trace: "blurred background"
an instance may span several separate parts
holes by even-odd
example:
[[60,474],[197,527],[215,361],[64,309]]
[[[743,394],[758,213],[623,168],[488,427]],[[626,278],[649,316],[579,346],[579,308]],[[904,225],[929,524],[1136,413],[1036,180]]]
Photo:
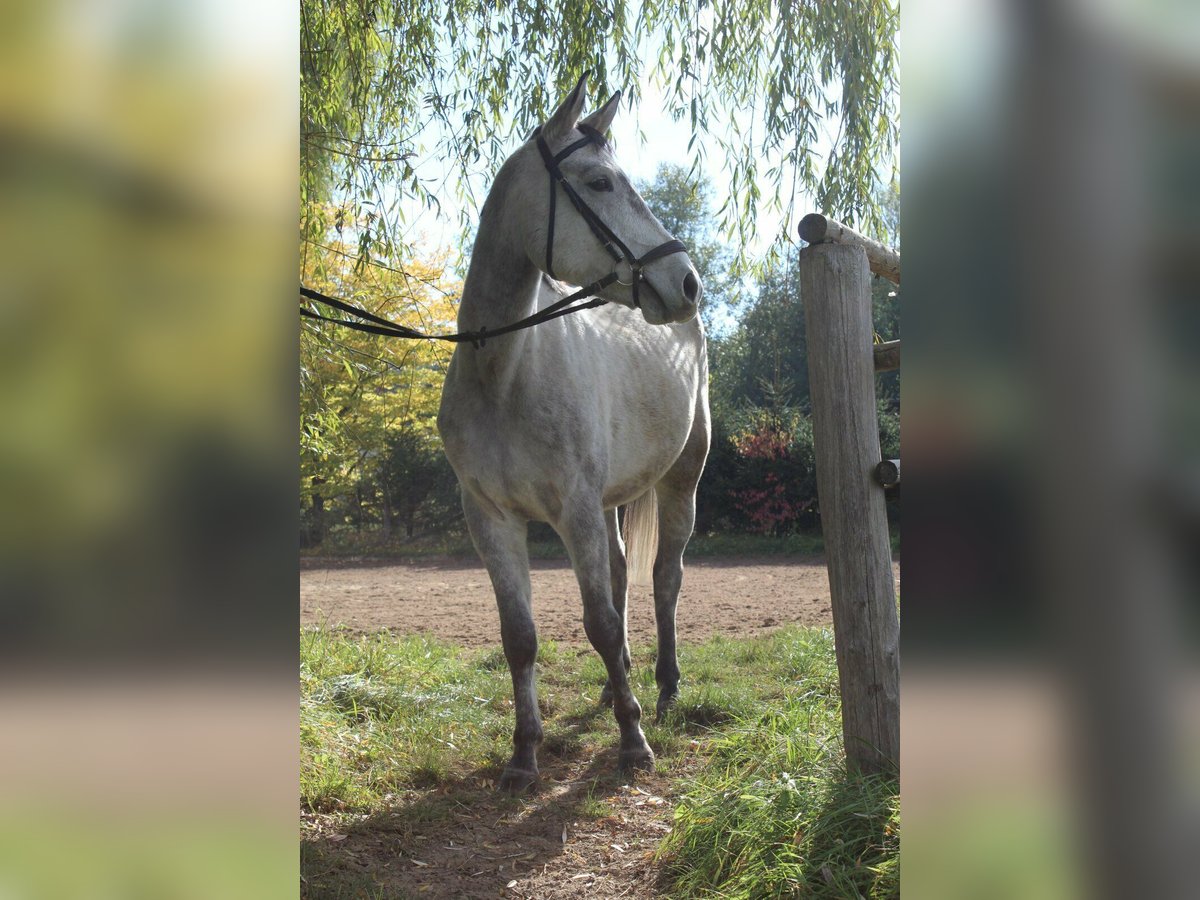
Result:
[[0,348],[0,839],[0,893],[7,897],[59,896],[260,897],[295,893],[296,710],[295,439],[296,82],[297,10],[284,3],[52,2],[6,4],[0,15]]
[[1138,3],[918,2],[904,8],[902,85],[906,364],[902,385],[907,498],[903,588],[902,794],[905,811],[904,887],[920,896],[1088,897],[1193,896],[1196,890],[1187,860],[1200,840],[1200,682],[1197,658],[1200,539],[1200,318],[1194,264],[1200,257],[1200,41],[1195,5]]

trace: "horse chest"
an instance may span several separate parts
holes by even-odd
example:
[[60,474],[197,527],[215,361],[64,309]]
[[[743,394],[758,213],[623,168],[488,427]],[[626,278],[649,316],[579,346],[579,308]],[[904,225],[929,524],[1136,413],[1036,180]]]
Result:
[[564,498],[582,491],[599,493],[608,504],[633,499],[654,483],[677,456],[685,441],[692,421],[687,404],[678,404],[670,409],[634,411],[625,405],[617,409],[579,397],[575,403],[529,402],[514,406],[481,404],[465,397],[459,406],[448,396],[440,424],[447,455],[465,488],[494,511],[511,511],[523,518],[552,521],[558,517]]

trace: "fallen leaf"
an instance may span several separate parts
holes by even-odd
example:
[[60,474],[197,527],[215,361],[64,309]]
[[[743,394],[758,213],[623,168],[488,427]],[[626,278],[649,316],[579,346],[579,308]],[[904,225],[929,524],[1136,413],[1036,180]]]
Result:
[[562,830],[561,837],[561,842],[564,844],[568,841],[568,832],[567,825],[564,823]]
[[330,834],[327,839],[332,842],[338,842],[346,840],[347,835],[343,834]]
[[416,859],[409,860],[415,865],[419,867],[429,867],[430,864]]
[[507,883],[506,887],[510,889],[515,887],[518,883],[518,880],[514,879]]

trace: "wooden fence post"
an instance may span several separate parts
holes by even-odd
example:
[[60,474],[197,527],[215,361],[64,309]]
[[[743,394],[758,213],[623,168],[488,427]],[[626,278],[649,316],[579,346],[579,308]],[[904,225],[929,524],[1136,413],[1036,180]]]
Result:
[[898,623],[884,493],[872,474],[881,457],[877,419],[868,252],[855,244],[818,243],[800,251],[801,302],[804,306],[819,503],[831,591],[845,746],[849,767],[862,772],[899,771],[899,694]]

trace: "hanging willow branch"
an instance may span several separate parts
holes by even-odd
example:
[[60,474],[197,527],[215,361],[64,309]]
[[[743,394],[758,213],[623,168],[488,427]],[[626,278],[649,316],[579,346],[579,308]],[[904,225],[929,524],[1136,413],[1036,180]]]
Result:
[[[495,169],[515,140],[539,123],[585,69],[595,98],[621,87],[636,105],[640,87],[651,77],[664,85],[669,115],[688,122],[694,134],[710,137],[731,180],[731,200],[720,212],[728,235],[747,241],[763,208],[787,206],[799,190],[814,195],[823,211],[879,237],[884,227],[877,199],[879,185],[892,180],[898,128],[895,104],[897,10],[886,0],[641,0],[608,0],[301,0],[301,188],[304,237],[319,240],[329,231],[329,204],[349,204],[363,255],[391,255],[399,222],[384,196],[400,195],[435,208],[443,190],[465,199],[472,173]],[[450,184],[431,178],[423,160],[451,161]],[[837,136],[828,159],[817,159],[811,151],[825,129]],[[757,191],[760,173],[777,189],[765,199]],[[686,151],[692,163],[700,162],[701,143],[695,139]],[[757,169],[763,158],[780,161],[763,174]]]

